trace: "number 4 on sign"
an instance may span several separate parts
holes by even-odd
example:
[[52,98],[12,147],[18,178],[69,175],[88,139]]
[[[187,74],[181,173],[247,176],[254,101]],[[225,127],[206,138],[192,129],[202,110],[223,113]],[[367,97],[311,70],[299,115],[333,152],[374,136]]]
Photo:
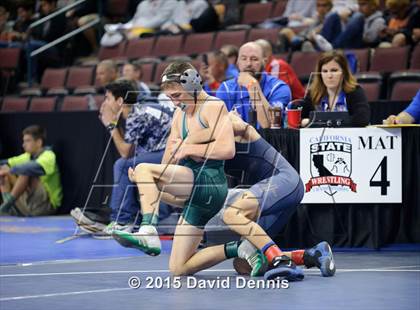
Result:
[[[376,169],[373,175],[370,180],[370,184],[369,182],[370,187],[380,187],[381,189],[381,194],[382,196],[387,195],[387,189],[390,185],[390,181],[387,180],[387,156],[384,156],[384,157],[379,165]],[[375,181],[373,180],[378,172],[379,168],[381,170],[380,181]]]

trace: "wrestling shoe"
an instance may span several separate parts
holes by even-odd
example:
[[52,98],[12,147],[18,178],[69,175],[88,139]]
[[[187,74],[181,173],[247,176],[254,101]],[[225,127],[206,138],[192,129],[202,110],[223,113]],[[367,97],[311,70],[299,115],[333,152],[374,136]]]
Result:
[[309,249],[305,250],[303,260],[304,258],[304,263],[307,268],[315,267],[315,266],[319,268],[323,277],[329,277],[335,275],[336,268],[334,260],[332,251],[330,245],[324,241]]
[[71,210],[70,214],[73,218],[80,229],[90,234],[98,233],[103,231],[103,230],[108,226],[103,223],[95,221],[92,220],[85,215],[83,213],[81,209],[80,208],[76,208],[72,210]]
[[136,248],[145,253],[152,256],[158,256],[161,252],[161,244],[159,236],[157,231],[155,227],[151,225],[142,225],[137,233],[131,233],[123,231],[117,230],[112,231],[112,237],[119,243],[123,246],[126,247]]
[[269,270],[264,274],[264,280],[273,280],[279,278],[283,278],[289,281],[299,281],[303,280],[304,276],[303,270],[299,267],[297,267],[289,257],[285,255],[283,255],[274,258]]
[[112,221],[111,223],[107,225],[103,231],[93,234],[92,237],[96,239],[112,239],[112,232],[116,230],[128,232],[130,233],[133,232],[134,226],[134,224],[120,224],[115,221]]
[[234,258],[233,265],[238,274],[245,275],[249,275],[255,277],[263,276],[266,271],[268,267],[268,263],[266,258],[264,254],[247,240],[241,242],[238,248],[238,258]]

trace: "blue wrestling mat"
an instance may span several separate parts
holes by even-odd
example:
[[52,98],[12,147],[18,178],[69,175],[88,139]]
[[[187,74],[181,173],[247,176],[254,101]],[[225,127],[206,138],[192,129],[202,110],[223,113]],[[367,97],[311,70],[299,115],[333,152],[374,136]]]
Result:
[[[122,257],[145,255],[134,249],[122,248],[114,239],[102,240],[95,239],[77,229],[74,220],[68,216],[55,216],[53,217],[23,218],[15,217],[0,217],[0,265],[13,264],[19,264],[46,261],[82,259],[86,260],[90,259]],[[171,241],[162,241],[162,252],[170,252]]]
[[0,217],[0,310],[39,309],[45,310],[66,309],[147,309],[298,309],[420,309],[420,253],[417,246],[400,247],[405,251],[396,251],[395,246],[382,251],[362,250],[348,250],[335,252],[337,272],[334,277],[322,278],[318,269],[305,269],[305,278],[302,282],[280,283],[276,285],[269,285],[261,279],[238,276],[232,267],[232,261],[227,261],[199,273],[194,277],[170,277],[168,269],[169,252],[171,241],[163,241],[163,253],[156,257],[147,256],[136,250],[123,248],[113,240],[96,240],[89,236],[70,238],[75,232],[75,225],[71,217],[18,218]]

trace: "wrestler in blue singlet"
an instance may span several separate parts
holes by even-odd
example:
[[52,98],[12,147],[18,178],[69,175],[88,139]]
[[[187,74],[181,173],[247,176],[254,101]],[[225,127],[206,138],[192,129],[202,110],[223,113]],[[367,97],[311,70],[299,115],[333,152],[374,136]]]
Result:
[[[253,193],[258,200],[261,211],[260,219],[257,222],[267,233],[272,238],[276,236],[286,224],[303,198],[304,192],[303,184],[297,172],[280,153],[263,138],[260,138],[255,141],[247,143],[235,143],[236,150],[236,154],[234,158],[225,162],[225,170],[228,175],[236,175],[241,172],[241,178],[240,182],[241,186],[251,186],[247,190]],[[229,205],[239,198],[242,192],[237,193],[229,196],[227,203]]]

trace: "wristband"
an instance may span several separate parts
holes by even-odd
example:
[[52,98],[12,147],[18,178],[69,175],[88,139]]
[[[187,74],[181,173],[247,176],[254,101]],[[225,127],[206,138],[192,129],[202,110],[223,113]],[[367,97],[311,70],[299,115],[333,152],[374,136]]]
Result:
[[114,122],[110,122],[106,127],[106,129],[110,132],[114,129],[116,128],[117,124],[117,122],[113,121]]

